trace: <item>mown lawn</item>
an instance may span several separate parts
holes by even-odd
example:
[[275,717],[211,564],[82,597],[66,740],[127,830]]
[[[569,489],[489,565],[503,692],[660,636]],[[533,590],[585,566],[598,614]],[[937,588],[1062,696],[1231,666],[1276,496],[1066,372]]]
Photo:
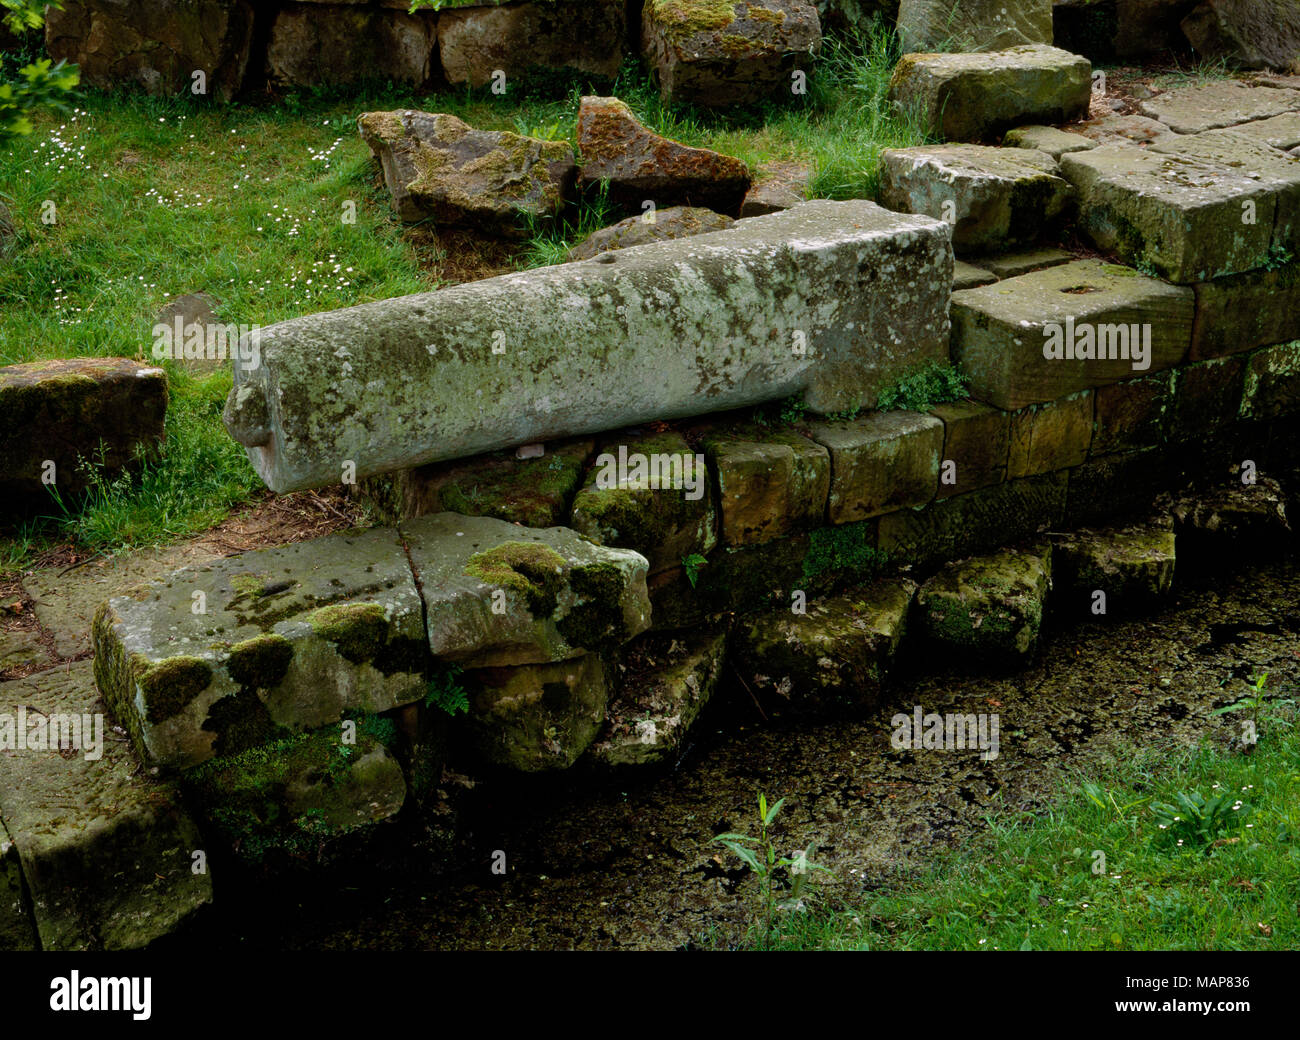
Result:
[[[1253,754],[1206,744],[1196,748],[1131,748],[1098,771],[1066,781],[1052,810],[1034,815],[1005,812],[990,819],[988,829],[955,852],[939,857],[923,875],[895,880],[855,904],[788,916],[767,946],[776,949],[883,950],[1293,950],[1300,947],[1300,734],[1292,691],[1284,691],[1261,710],[1260,739]],[[1201,829],[1177,800],[1180,794],[1227,798],[1213,822]],[[1173,804],[1179,822],[1163,824],[1152,806]]]

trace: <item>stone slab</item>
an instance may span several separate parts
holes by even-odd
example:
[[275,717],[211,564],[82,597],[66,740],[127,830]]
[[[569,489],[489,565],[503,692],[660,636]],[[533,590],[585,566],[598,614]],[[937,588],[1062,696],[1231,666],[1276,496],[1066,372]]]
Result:
[[[174,787],[143,772],[128,743],[114,733],[97,694],[90,661],[0,685],[0,713],[17,721],[20,708],[27,713],[28,747],[0,749],[0,814],[20,857],[43,950],[116,950],[141,948],[177,930],[213,898],[211,873],[193,871],[194,853],[206,849],[197,827],[187,814]],[[80,749],[32,749],[32,716],[100,717],[103,755],[95,758],[95,742],[84,732]]]
[[[1190,342],[1195,296],[1190,288],[1172,286],[1127,268],[1094,260],[1081,260],[1040,270],[993,284],[952,294],[953,356],[968,378],[970,396],[1006,410],[1053,401],[1076,392],[1177,365],[1185,358]],[[1130,345],[1141,341],[1144,349],[1135,352]],[[1074,344],[1074,358],[1065,348]]]
[[337,534],[280,547],[253,551],[178,572],[102,604],[93,623],[96,681],[146,760],[170,769],[186,769],[217,755],[229,754],[337,721],[348,711],[382,712],[422,697],[427,659],[422,603],[403,545],[394,529],[379,528],[354,534]]
[[[872,203],[813,201],[777,214],[747,219],[730,230],[617,251],[601,257],[296,319],[260,330],[261,366],[251,371],[239,364],[225,414],[227,427],[272,489],[282,492],[339,482],[345,460],[355,463],[357,477],[518,445],[782,399],[803,391],[808,408],[823,413],[873,405],[880,389],[927,360],[945,358],[952,263],[948,228],[936,220],[890,213]],[[683,351],[682,343],[708,344],[708,350]],[[556,344],[565,344],[563,364],[555,364]]]
[[490,518],[441,513],[403,523],[401,533],[422,590],[426,612],[429,648],[435,658],[470,668],[547,663],[581,656],[588,651],[619,645],[650,626],[650,606],[646,586],[647,560],[635,551],[599,546],[567,528],[528,529]]
[[811,436],[830,451],[831,475],[827,514],[832,525],[867,519],[896,509],[919,506],[931,501],[936,495],[940,456],[944,445],[944,424],[932,416],[906,411],[874,412],[858,419],[810,424]]

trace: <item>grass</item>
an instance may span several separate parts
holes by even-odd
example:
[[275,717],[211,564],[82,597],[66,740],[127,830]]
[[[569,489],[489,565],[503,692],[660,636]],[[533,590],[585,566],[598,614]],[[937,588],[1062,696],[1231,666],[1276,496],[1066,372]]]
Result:
[[[0,152],[0,195],[12,212],[19,233],[0,270],[0,365],[58,357],[119,356],[148,360],[155,317],[171,297],[201,291],[215,297],[218,322],[263,326],[302,315],[422,291],[510,266],[529,267],[559,262],[574,242],[618,217],[599,195],[581,201],[562,222],[536,226],[525,243],[502,247],[395,221],[372,156],[356,132],[355,118],[364,111],[413,107],[450,112],[476,127],[573,140],[580,97],[600,85],[543,78],[514,84],[505,97],[470,88],[428,96],[389,84],[350,90],[298,91],[268,103],[217,105],[187,95],[170,99],[82,90],[71,116],[40,115],[34,133]],[[876,190],[879,151],[921,141],[915,128],[891,114],[884,96],[897,49],[891,33],[878,28],[851,44],[829,38],[804,95],[785,102],[717,112],[665,106],[645,70],[629,62],[612,87],[655,131],[740,157],[756,169],[773,160],[814,161],[812,195],[831,198],[870,197]],[[204,530],[259,487],[251,468],[225,432],[218,415],[229,380],[195,380],[167,360],[173,400],[164,458],[138,482],[99,487],[81,513],[68,513],[52,500],[48,518],[25,525],[0,547],[0,569],[19,568],[43,548],[66,539],[92,547],[157,544]],[[36,55],[20,52],[0,56],[0,74]]]
[[[1034,816],[1005,811],[990,819],[987,832],[934,862],[932,869],[854,905],[789,917],[771,946],[778,949],[1005,950],[1245,950],[1294,949],[1300,946],[1300,730],[1294,709],[1266,723],[1253,755],[1206,746],[1179,749],[1131,748],[1089,778],[1075,778],[1051,809]],[[1214,845],[1176,844],[1162,829],[1152,803],[1177,803],[1180,792],[1211,797],[1226,793],[1243,808],[1230,811]]]

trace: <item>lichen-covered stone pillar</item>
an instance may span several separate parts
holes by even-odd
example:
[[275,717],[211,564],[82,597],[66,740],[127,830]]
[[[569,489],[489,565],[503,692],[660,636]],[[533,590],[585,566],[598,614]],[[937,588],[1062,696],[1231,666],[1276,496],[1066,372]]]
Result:
[[952,261],[949,227],[931,218],[893,213],[866,201],[816,201],[777,214],[745,220],[725,231],[618,251],[597,258],[286,321],[260,331],[257,351],[241,349],[224,419],[271,490],[283,493],[526,443],[741,407],[800,393],[817,413],[874,405],[879,389],[924,362],[947,358]]

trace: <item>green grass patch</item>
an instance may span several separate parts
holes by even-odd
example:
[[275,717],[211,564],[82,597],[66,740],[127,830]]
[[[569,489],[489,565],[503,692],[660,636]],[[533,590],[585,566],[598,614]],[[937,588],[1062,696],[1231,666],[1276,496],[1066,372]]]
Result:
[[[1295,949],[1300,942],[1300,734],[1294,709],[1267,719],[1253,755],[1206,745],[1193,748],[1129,748],[1098,769],[1067,784],[1052,807],[1033,815],[1004,810],[991,818],[986,832],[938,859],[927,873],[902,880],[859,904],[787,917],[771,946],[778,949],[1007,950],[1246,950]],[[1177,829],[1172,817],[1188,822],[1188,807],[1218,801],[1213,820]]]

